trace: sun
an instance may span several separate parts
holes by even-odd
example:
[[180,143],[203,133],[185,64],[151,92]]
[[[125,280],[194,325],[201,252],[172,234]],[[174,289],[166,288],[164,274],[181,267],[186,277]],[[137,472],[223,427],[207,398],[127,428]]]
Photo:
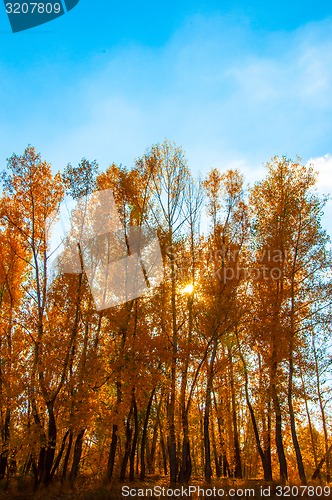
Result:
[[192,283],[191,283],[187,285],[181,290],[182,295],[183,294],[192,294],[194,290],[194,287]]

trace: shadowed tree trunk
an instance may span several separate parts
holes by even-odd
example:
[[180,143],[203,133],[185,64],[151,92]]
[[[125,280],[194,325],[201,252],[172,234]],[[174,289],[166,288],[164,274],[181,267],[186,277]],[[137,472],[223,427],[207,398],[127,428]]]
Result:
[[127,466],[130,455],[131,449],[132,433],[132,429],[130,423],[133,411],[133,407],[131,407],[127,420],[126,425],[126,434],[125,451],[121,465],[120,476],[120,482],[124,482],[125,479]]
[[65,448],[67,438],[69,434],[69,430],[67,430],[63,438],[62,442],[61,447],[55,461],[50,474],[51,478],[52,479],[58,468],[60,464]]
[[233,428],[234,438],[234,447],[235,467],[234,474],[236,478],[242,479],[242,468],[240,447],[239,438],[237,419],[236,399],[234,382],[233,363],[232,355],[230,352],[229,355],[230,377],[231,389],[232,413]]
[[106,479],[107,483],[111,481],[114,469],[115,459],[117,446],[118,436],[117,431],[118,433],[118,426],[115,424],[113,424],[112,429],[112,436],[109,454],[108,461]]
[[137,447],[138,439],[138,434],[139,430],[138,425],[138,413],[136,400],[135,395],[135,391],[133,388],[133,393],[132,397],[133,403],[134,429],[134,433],[131,450],[130,457],[130,465],[129,480],[132,481],[134,480],[135,466],[135,459]]
[[329,455],[332,451],[332,444],[328,449],[326,454],[323,456],[318,465],[312,476],[312,480],[315,480],[319,475],[322,467],[328,458]]
[[4,427],[2,431],[2,450],[0,458],[0,479],[4,479],[5,475],[8,465],[9,445],[10,431],[10,408],[7,406],[5,414],[4,425]]
[[245,388],[245,392],[246,400],[250,415],[253,427],[255,439],[257,450],[259,454],[261,460],[264,473],[264,481],[272,481],[272,468],[270,450],[269,446],[264,452],[261,444],[256,417],[254,411],[253,407],[250,400],[249,391],[249,380],[247,366],[246,361],[242,352],[237,329],[235,331],[236,334],[237,344],[244,371]]
[[82,453],[83,439],[85,431],[85,429],[82,429],[77,436],[75,443],[74,450],[72,466],[70,476],[70,483],[72,487],[77,477],[79,471],[79,467]]
[[61,481],[62,483],[66,480],[68,467],[73,440],[73,433],[71,429],[69,433],[69,438],[67,450],[65,456],[62,472],[62,477]]
[[206,390],[205,398],[204,421],[203,425],[204,427],[204,454],[205,460],[204,469],[205,479],[207,483],[211,483],[212,474],[211,461],[211,450],[210,439],[209,424],[210,420],[211,400],[211,396],[213,384],[214,366],[217,350],[217,340],[214,340],[213,344],[213,348],[210,361],[208,365],[208,370]]
[[296,455],[298,471],[300,479],[304,485],[306,483],[306,477],[300,448],[297,436],[295,418],[292,398],[293,388],[293,371],[294,373],[293,358],[292,352],[291,350],[289,360],[289,371],[288,392],[287,397],[288,395],[288,402],[290,419],[292,439]]
[[317,453],[314,436],[312,423],[310,415],[309,407],[308,402],[308,398],[305,385],[302,368],[300,364],[300,373],[301,377],[302,387],[305,403],[309,429],[310,431],[310,435],[312,448],[315,466],[316,469],[318,465]]
[[[147,440],[147,432],[149,419],[153,400],[155,392],[155,388],[154,388],[150,396],[147,408],[145,417],[141,443],[141,461],[140,459],[141,465],[140,480],[144,482],[145,476],[145,468],[146,470],[145,461],[145,456]],[[152,448],[151,450],[151,456],[152,454]]]
[[212,447],[213,448],[214,458],[215,463],[216,477],[219,479],[221,476],[221,472],[220,461],[219,459],[220,455],[218,454],[216,442],[215,431],[214,424],[212,420],[211,425]]
[[279,460],[280,478],[283,482],[288,480],[288,475],[287,464],[284,449],[282,433],[282,415],[278,396],[276,388],[276,380],[277,364],[275,360],[276,354],[273,348],[272,362],[271,373],[271,391],[275,414],[275,427],[276,443],[278,458]]
[[45,459],[45,480],[44,480],[46,487],[52,479],[51,472],[55,454],[56,443],[57,433],[56,423],[54,413],[54,401],[47,401],[47,408],[49,417],[48,432],[48,440]]

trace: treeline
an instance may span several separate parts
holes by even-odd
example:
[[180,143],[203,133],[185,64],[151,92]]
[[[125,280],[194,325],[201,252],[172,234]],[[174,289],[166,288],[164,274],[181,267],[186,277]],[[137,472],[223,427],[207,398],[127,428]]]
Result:
[[[96,163],[85,159],[76,167],[68,165],[62,174],[53,174],[51,167],[31,146],[20,156],[13,154],[2,174],[3,189],[0,202],[0,409],[1,442],[0,477],[32,476],[35,486],[57,480],[73,484],[81,473],[108,483],[113,480],[144,480],[147,475],[168,475],[171,483],[188,481],[195,476],[210,482],[212,477],[221,477],[307,480],[318,477],[329,482],[331,470],[331,339],[331,256],[328,237],[320,224],[325,202],[315,191],[316,175],[312,168],[279,156],[268,162],[266,177],[251,188],[245,186],[242,174],[236,170],[221,171],[214,168],[203,181],[192,177],[182,149],[167,141],[152,147],[129,168],[113,164],[101,173]],[[85,273],[59,275],[50,283],[49,217],[57,211],[66,193],[77,199],[92,192],[111,188],[123,226],[150,227],[157,232],[163,257],[164,281],[140,298],[97,312]],[[200,232],[202,217],[209,220],[209,231]]]

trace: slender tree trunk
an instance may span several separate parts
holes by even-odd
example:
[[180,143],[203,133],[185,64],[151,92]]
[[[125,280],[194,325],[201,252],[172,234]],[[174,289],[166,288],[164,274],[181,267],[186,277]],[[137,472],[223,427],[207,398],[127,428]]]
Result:
[[8,465],[9,445],[10,433],[10,420],[11,414],[9,405],[7,406],[5,414],[4,426],[2,432],[2,450],[0,458],[0,479],[4,479],[5,475]]
[[175,258],[172,251],[171,253],[171,261],[172,283],[171,296],[172,318],[172,330],[173,334],[172,341],[172,350],[171,373],[171,386],[170,401],[168,410],[169,418],[169,452],[170,474],[170,484],[176,484],[178,472],[177,451],[176,441],[175,418],[176,390],[177,364],[178,338],[177,325],[176,302]]
[[234,474],[236,478],[242,479],[242,471],[241,454],[240,449],[238,428],[237,419],[236,399],[235,392],[234,379],[233,366],[233,362],[231,353],[229,353],[230,373],[231,392],[232,410],[232,415],[234,438],[234,447],[235,465],[235,469]]
[[219,479],[221,476],[221,470],[219,456],[217,449],[215,433],[215,429],[213,420],[212,419],[211,426],[212,446],[214,455],[215,467],[216,473],[216,477]]
[[[275,415],[275,427],[276,445],[279,463],[280,474],[280,478],[283,482],[288,480],[288,475],[287,464],[284,449],[282,433],[282,416],[281,409],[277,392],[276,383],[277,372],[276,349],[274,344],[273,346],[272,355],[271,378],[271,392]],[[275,340],[273,337],[273,342],[275,345]]]
[[313,429],[308,403],[308,399],[306,391],[304,379],[301,365],[300,367],[300,371],[302,386],[305,403],[306,411],[310,433],[311,442],[314,460],[315,466],[316,469],[318,465],[317,453],[314,437]]
[[38,467],[34,458],[32,456],[32,468],[34,479],[34,483],[33,488],[35,492],[38,488],[39,484],[39,474]]
[[[155,388],[154,388],[150,396],[147,408],[145,417],[143,430],[141,444],[141,465],[140,480],[144,482],[145,476],[145,455],[147,440],[147,433],[149,418],[153,400],[155,392]],[[152,451],[151,449],[151,453],[152,455]]]
[[328,458],[328,457],[332,451],[332,444],[320,461],[317,467],[312,476],[312,480],[315,480],[319,475],[322,467]]
[[[182,429],[183,438],[182,445],[182,453],[181,464],[178,481],[188,483],[190,479],[192,470],[192,466],[190,450],[188,413],[190,408],[191,395],[186,405],[186,395],[190,355],[189,350],[186,355],[182,372],[180,398]],[[188,346],[191,346],[193,325],[193,296],[192,294],[188,296],[187,306],[188,304]],[[194,260],[194,245],[192,240],[191,245],[191,251],[193,262]],[[194,269],[192,272],[192,279],[194,283]],[[194,268],[194,261],[193,266]]]
[[[118,438],[118,425],[113,423],[112,430],[112,436],[108,459],[107,470],[105,478],[105,482],[108,483],[111,481],[114,469],[117,446]],[[119,331],[121,338],[121,343],[119,357],[120,360],[123,360],[126,341],[127,335],[127,331],[130,317],[134,301],[130,301],[132,302],[126,304],[127,310],[126,308],[127,316],[126,321],[120,326]],[[121,404],[122,400],[122,367],[120,367],[120,372],[117,379],[116,383],[117,399],[117,407]]]
[[276,392],[274,387],[273,392],[273,398],[275,414],[276,426],[275,430],[276,434],[276,444],[279,462],[280,472],[280,479],[283,481],[287,481],[288,477],[287,464],[284,449],[282,435],[282,417],[279,399]]
[[73,432],[71,429],[69,433],[69,438],[67,450],[65,456],[62,472],[62,477],[61,481],[62,483],[66,480],[68,467],[71,452],[73,440]]
[[69,430],[67,430],[63,438],[62,442],[61,447],[55,461],[50,474],[51,479],[53,479],[54,475],[58,468],[60,464],[65,448],[67,438],[69,434]]
[[78,474],[79,470],[79,466],[81,458],[82,453],[83,439],[85,431],[85,429],[81,429],[81,430],[77,436],[75,443],[74,450],[72,466],[70,476],[70,482],[71,486],[73,486]]
[[289,362],[289,369],[288,392],[288,403],[290,419],[292,439],[296,455],[298,471],[300,479],[302,483],[306,484],[306,477],[300,448],[297,436],[295,418],[292,398],[293,388],[293,375],[294,369],[293,362],[292,345],[290,349]]
[[182,451],[181,468],[179,474],[179,482],[188,483],[190,479],[192,470],[192,465],[190,449],[189,433],[189,429],[187,413],[186,411],[183,416],[182,424],[183,428],[183,436]]
[[134,433],[131,450],[130,457],[130,465],[129,480],[132,481],[134,480],[135,468],[135,458],[138,440],[138,434],[139,430],[138,421],[138,413],[136,400],[135,396],[135,392],[133,390],[133,405],[134,427]]
[[130,423],[132,415],[133,410],[132,406],[131,408],[127,419],[126,426],[126,434],[125,451],[121,465],[120,476],[120,482],[124,482],[125,479],[127,466],[130,455],[131,450],[132,432],[131,426]]
[[[8,468],[8,461],[10,445],[10,433],[11,411],[11,397],[12,371],[12,335],[13,313],[13,308],[14,306],[12,298],[10,293],[10,303],[9,310],[8,327],[6,331],[6,336],[7,340],[6,344],[7,352],[7,359],[4,365],[7,367],[6,372],[6,390],[7,394],[6,398],[3,392],[4,383],[3,363],[1,358],[0,361],[0,391],[1,401],[5,400],[5,416],[1,435],[2,439],[2,443],[0,459],[0,479],[3,479]],[[2,353],[5,348],[0,342],[0,352]]]
[[51,472],[54,459],[56,446],[57,430],[55,418],[54,413],[54,402],[50,400],[47,404],[48,416],[49,420],[48,425],[48,440],[46,452],[45,463],[45,478],[44,480],[46,487],[52,479]]
[[264,473],[264,481],[272,481],[272,469],[271,458],[269,461],[270,454],[268,449],[268,453],[264,453],[261,443],[255,414],[250,400],[249,391],[249,380],[247,367],[245,359],[241,350],[241,348],[237,330],[236,331],[237,344],[239,351],[244,371],[245,385],[245,392],[246,400],[250,415],[253,427],[256,445],[262,464],[263,469]]
[[38,478],[37,482],[38,484],[45,481],[45,477],[46,455],[46,436],[43,428],[42,427],[34,402],[33,407],[34,405],[34,419],[40,432],[40,443],[41,443],[39,452],[37,469],[38,473],[37,474]]
[[163,429],[161,421],[162,420],[158,418],[158,421],[160,433],[160,442],[162,453],[163,461],[163,465],[164,475],[167,476],[168,472],[168,467],[167,458],[166,447],[165,442]]
[[211,461],[211,450],[210,441],[209,424],[210,418],[211,400],[211,396],[213,384],[214,366],[217,350],[217,343],[216,339],[213,343],[213,348],[211,357],[210,362],[208,365],[208,369],[206,391],[205,399],[204,420],[203,426],[204,426],[204,469],[205,479],[208,484],[211,483],[212,474]]
[[221,452],[220,460],[220,464],[221,474],[225,477],[230,477],[230,469],[225,446],[225,442],[222,430],[223,424],[221,421],[221,417],[219,415],[216,397],[215,393],[213,393],[214,397],[214,404],[217,421],[218,431],[219,441]]
[[147,462],[149,473],[152,474],[154,473],[155,465],[155,456],[157,444],[159,428],[160,414],[163,398],[161,394],[160,399],[160,400],[157,406],[157,411],[154,428],[153,435],[150,452],[147,456]]
[[114,469],[115,459],[117,446],[118,436],[117,431],[118,433],[118,426],[115,424],[113,424],[112,429],[112,436],[109,454],[108,461],[106,479],[107,484],[111,481]]
[[327,427],[326,418],[324,407],[324,403],[322,395],[320,377],[318,360],[316,348],[315,343],[314,334],[312,337],[312,342],[315,364],[315,372],[316,376],[317,392],[319,403],[320,408],[323,427],[324,437],[325,453],[325,457],[324,461],[326,464],[326,479],[329,483],[331,479],[330,472],[330,465],[329,448]]

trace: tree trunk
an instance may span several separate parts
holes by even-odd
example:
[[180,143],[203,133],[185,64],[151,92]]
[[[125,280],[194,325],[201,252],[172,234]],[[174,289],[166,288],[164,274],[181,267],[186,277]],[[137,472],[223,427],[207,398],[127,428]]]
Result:
[[68,467],[70,456],[73,440],[73,433],[71,429],[69,433],[69,438],[68,445],[64,461],[62,472],[62,477],[61,481],[62,483],[66,480]]
[[175,419],[176,389],[177,363],[178,339],[176,305],[176,292],[175,269],[175,259],[172,251],[171,254],[172,289],[171,301],[172,311],[172,328],[173,332],[172,343],[171,379],[171,389],[169,406],[168,410],[169,420],[169,452],[170,474],[170,481],[171,485],[176,483],[178,473],[177,450],[176,442]]
[[190,449],[189,432],[189,427],[188,422],[187,411],[183,416],[183,436],[182,451],[182,455],[181,466],[179,474],[179,482],[188,483],[190,479],[192,470],[192,466]]
[[215,393],[213,393],[214,397],[214,404],[217,421],[219,441],[221,453],[220,458],[220,465],[221,475],[225,477],[230,477],[230,469],[226,451],[225,446],[225,442],[222,430],[223,425],[221,421],[221,419],[219,415],[216,397]]
[[314,437],[313,428],[309,410],[308,399],[306,391],[304,379],[302,369],[300,364],[300,372],[302,384],[303,393],[305,402],[306,411],[310,433],[311,442],[314,460],[315,466],[316,469],[318,465],[317,453]]
[[66,443],[67,438],[69,434],[69,430],[67,430],[63,438],[62,442],[61,447],[58,454],[51,471],[50,476],[52,480],[54,476],[54,475],[58,468],[60,464],[62,458]]
[[329,483],[331,479],[330,474],[330,465],[329,448],[327,428],[326,417],[325,413],[323,397],[322,396],[321,385],[319,369],[317,353],[315,343],[315,339],[313,334],[312,338],[312,342],[315,364],[316,381],[317,387],[317,391],[322,420],[324,436],[325,454],[325,458],[323,463],[326,462],[326,479]]
[[163,465],[164,475],[167,476],[168,472],[167,455],[166,451],[166,447],[164,437],[163,427],[162,426],[161,419],[158,418],[159,427],[160,431],[160,442],[162,453],[163,461]]
[[[182,452],[181,465],[178,480],[181,482],[188,483],[190,479],[192,470],[192,465],[190,452],[189,429],[188,414],[190,407],[191,399],[191,395],[189,395],[188,403],[186,405],[186,395],[189,363],[190,357],[190,352],[187,351],[182,372],[181,385],[180,400],[182,427],[183,438],[182,445]],[[188,296],[187,304],[188,306],[188,346],[191,346],[193,326],[193,296],[192,294]],[[193,263],[193,267],[195,267],[194,262],[194,249],[193,234],[191,231],[191,252]],[[194,284],[195,274],[194,269],[192,269],[192,280]]]
[[138,434],[139,430],[138,425],[138,413],[136,401],[135,396],[135,392],[133,392],[133,404],[134,426],[134,434],[133,439],[130,456],[130,465],[129,480],[134,482],[135,466],[135,458],[137,446],[138,438]]
[[[147,454],[147,465],[149,474],[154,474],[155,470],[155,457],[157,444],[158,436],[158,421],[156,418],[154,425],[151,447],[148,454],[148,451]],[[142,441],[141,448],[143,444],[143,438]]]
[[235,464],[235,468],[234,472],[235,478],[242,479],[242,468],[240,447],[237,421],[235,389],[234,383],[233,362],[231,353],[229,353],[230,373],[231,391],[232,411],[232,415],[234,438],[234,448]]
[[10,409],[8,405],[6,409],[4,427],[2,431],[2,450],[0,458],[0,479],[4,479],[5,475],[8,465],[9,445],[10,431]]
[[263,469],[264,473],[264,481],[272,481],[272,468],[271,457],[269,448],[267,449],[267,453],[264,452],[262,447],[255,415],[250,399],[249,392],[249,383],[247,367],[246,362],[240,347],[240,342],[238,336],[238,332],[236,331],[237,344],[239,351],[244,371],[245,385],[245,392],[246,400],[250,415],[253,427],[256,445],[262,464]]
[[86,429],[82,429],[79,433],[77,437],[75,442],[73,459],[71,471],[70,476],[70,482],[71,486],[73,486],[78,474],[79,470],[79,466],[81,458],[82,453],[83,437]]
[[124,482],[125,479],[127,466],[131,450],[132,430],[130,424],[130,422],[132,414],[132,408],[131,408],[127,419],[126,426],[126,434],[125,451],[121,465],[120,476],[120,482]]
[[220,457],[217,450],[216,440],[215,433],[215,429],[213,421],[211,423],[212,447],[213,447],[214,459],[215,463],[216,477],[219,479],[221,476],[221,469],[219,457],[220,459]]
[[295,418],[292,399],[293,387],[293,374],[294,370],[293,363],[292,344],[290,349],[289,364],[289,369],[288,392],[288,402],[290,419],[292,439],[296,455],[298,471],[300,479],[302,483],[306,484],[306,477],[300,448],[297,436]]
[[54,401],[48,401],[47,404],[48,416],[49,420],[48,425],[48,440],[46,452],[45,463],[45,477],[44,482],[46,486],[50,483],[51,479],[51,472],[55,454],[57,433],[56,423],[54,413]]
[[213,345],[213,349],[210,362],[208,366],[207,382],[205,399],[204,420],[203,429],[204,427],[204,459],[205,457],[204,469],[205,479],[208,484],[211,483],[212,474],[211,461],[211,450],[210,441],[209,426],[211,403],[211,395],[213,383],[214,365],[215,360],[217,351],[217,342],[218,341],[214,340]]
[[115,460],[116,452],[118,437],[117,433],[118,431],[118,426],[115,424],[113,424],[112,431],[112,437],[109,454],[108,461],[106,479],[107,484],[111,481],[114,469]]
[[[147,439],[147,431],[150,414],[151,409],[154,396],[155,392],[155,388],[154,388],[151,394],[149,399],[145,416],[144,424],[141,443],[141,465],[140,480],[144,482],[145,476],[145,455]],[[151,453],[152,455],[152,451],[151,449]]]
[[317,467],[312,476],[312,480],[315,480],[319,475],[321,469],[324,463],[328,458],[329,455],[332,451],[332,445],[331,445],[324,456],[320,461]]
[[[271,392],[275,415],[275,427],[276,445],[279,463],[280,474],[280,478],[283,482],[288,480],[287,464],[284,450],[282,432],[282,416],[276,385],[277,369],[276,352],[276,348],[274,344],[272,354],[271,379]],[[273,342],[275,345],[275,340],[273,337]]]

